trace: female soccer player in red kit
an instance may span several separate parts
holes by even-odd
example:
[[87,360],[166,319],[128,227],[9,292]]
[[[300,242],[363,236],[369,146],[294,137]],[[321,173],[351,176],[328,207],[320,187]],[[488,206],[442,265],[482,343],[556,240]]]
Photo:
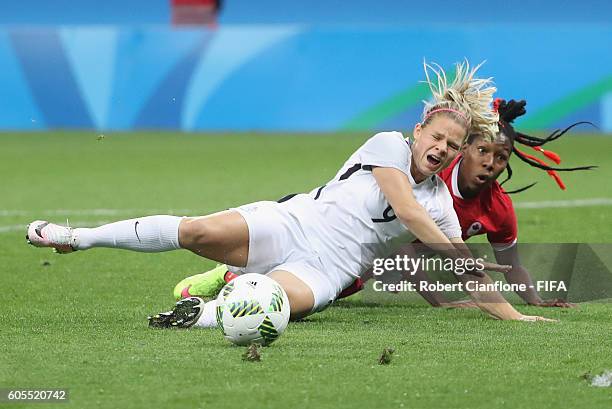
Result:
[[[477,135],[471,135],[467,140],[460,155],[444,170],[439,174],[449,189],[461,227],[464,241],[474,236],[485,234],[495,251],[495,257],[500,264],[513,265],[512,270],[506,274],[506,280],[512,284],[526,284],[527,291],[517,292],[526,303],[546,307],[569,307],[573,305],[559,299],[543,301],[533,286],[530,274],[520,261],[517,246],[518,227],[510,193],[516,193],[530,188],[533,184],[512,192],[505,191],[501,186],[512,177],[512,171],[509,162],[512,153],[526,163],[546,171],[557,183],[561,189],[566,189],[556,171],[590,170],[592,166],[572,168],[554,168],[543,161],[517,148],[517,144],[532,147],[557,164],[561,163],[559,156],[552,152],[544,150],[541,146],[560,137],[572,127],[555,132],[546,138],[538,138],[515,131],[511,124],[515,118],[525,113],[525,101],[505,101],[497,99],[494,106],[500,113],[500,132],[495,140],[491,142]],[[427,292],[422,294],[433,306],[462,305],[460,304],[448,304],[441,293]],[[508,177],[500,184],[497,179],[507,169]],[[422,271],[414,280],[427,278]]]

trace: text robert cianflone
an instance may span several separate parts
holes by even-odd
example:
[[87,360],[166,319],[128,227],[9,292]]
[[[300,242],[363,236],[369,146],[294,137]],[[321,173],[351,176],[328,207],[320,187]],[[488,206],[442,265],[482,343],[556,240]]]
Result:
[[386,271],[401,271],[414,276],[418,270],[427,271],[438,271],[453,272],[454,274],[461,275],[474,270],[482,271],[484,268],[484,259],[480,258],[433,258],[423,255],[416,257],[411,257],[407,255],[396,255],[395,257],[385,258],[378,258],[374,260],[372,271],[375,276],[380,276]]
[[528,286],[524,283],[518,284],[514,284],[497,281],[490,283],[483,283],[476,281],[471,281],[452,283],[432,282],[422,281],[414,283],[403,280],[395,283],[384,283],[380,281],[374,281],[373,290],[380,292],[404,292],[427,291],[461,292],[466,291],[470,292],[475,291],[490,291],[509,292],[526,291],[528,287],[536,288],[539,291],[567,291],[567,287],[564,281],[547,280],[545,281],[536,281],[535,286]]

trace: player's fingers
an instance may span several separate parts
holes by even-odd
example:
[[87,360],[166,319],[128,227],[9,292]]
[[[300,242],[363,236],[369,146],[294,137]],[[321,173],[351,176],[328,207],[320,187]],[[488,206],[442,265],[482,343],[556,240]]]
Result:
[[520,319],[519,317],[519,321],[531,322],[542,321],[548,320],[548,318],[541,317],[536,315],[523,315]]
[[559,320],[555,319],[548,318],[539,316],[536,316],[536,321],[551,322],[559,322]]
[[502,265],[494,263],[486,262],[481,263],[483,264],[484,270],[499,272],[504,273],[510,272],[512,270],[512,266],[510,265]]
[[553,299],[551,300],[546,300],[541,303],[536,305],[543,307],[549,307],[568,308],[574,308],[578,306],[577,304],[572,303],[568,302],[563,299]]
[[460,301],[448,303],[447,307],[450,308],[466,308],[464,309],[478,308],[476,304],[472,301],[468,300],[464,301]]
[[531,322],[541,321],[544,322],[558,322],[558,320],[539,316],[530,316],[524,315],[519,319],[520,321]]
[[572,303],[568,302],[564,299],[560,298],[554,300],[554,304],[556,307],[565,308],[573,308],[577,307],[577,304]]
[[554,305],[557,307],[564,308],[575,308],[579,306],[577,304],[561,301],[562,302],[558,302]]

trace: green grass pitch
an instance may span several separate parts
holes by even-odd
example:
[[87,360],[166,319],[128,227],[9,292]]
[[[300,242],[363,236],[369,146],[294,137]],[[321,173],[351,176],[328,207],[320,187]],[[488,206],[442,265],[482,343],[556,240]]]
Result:
[[[367,133],[330,135],[205,135],[158,133],[109,134],[102,138],[92,132],[0,134],[0,266],[1,270],[0,317],[0,388],[69,388],[70,400],[65,407],[84,408],[432,408],[443,407],[466,408],[612,408],[612,388],[591,388],[580,375],[612,369],[612,306],[601,302],[587,303],[574,310],[545,309],[517,306],[521,311],[560,319],[559,324],[497,322],[476,311],[452,311],[429,308],[421,302],[383,304],[350,298],[303,322],[290,324],[284,336],[263,351],[262,362],[246,362],[241,359],[244,349],[229,345],[217,330],[150,330],[145,316],[171,307],[173,285],[184,276],[210,268],[213,263],[186,252],[142,254],[102,249],[62,256],[25,245],[25,224],[39,217],[83,226],[154,213],[202,214],[257,200],[276,199],[288,193],[310,190],[330,179],[348,156],[368,137]],[[513,197],[516,203],[600,198],[612,199],[612,137],[580,135],[560,140],[555,147],[568,165],[599,164],[598,171],[563,175],[569,190],[560,192],[550,177],[513,159],[515,174],[511,186],[520,187],[532,181],[540,182],[533,189]],[[517,209],[521,242],[573,242],[612,243],[612,206]],[[382,366],[376,363],[384,347],[396,348],[391,364]]]

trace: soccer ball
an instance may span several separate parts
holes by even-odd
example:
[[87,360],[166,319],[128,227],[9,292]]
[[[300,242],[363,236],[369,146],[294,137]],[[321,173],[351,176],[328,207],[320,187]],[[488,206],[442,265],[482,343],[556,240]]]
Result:
[[239,276],[224,286],[217,298],[216,316],[218,325],[222,330],[225,338],[237,345],[247,345],[255,343],[263,345],[268,345],[277,339],[284,331],[289,321],[290,311],[289,301],[285,292],[277,282],[265,275],[249,273]]

